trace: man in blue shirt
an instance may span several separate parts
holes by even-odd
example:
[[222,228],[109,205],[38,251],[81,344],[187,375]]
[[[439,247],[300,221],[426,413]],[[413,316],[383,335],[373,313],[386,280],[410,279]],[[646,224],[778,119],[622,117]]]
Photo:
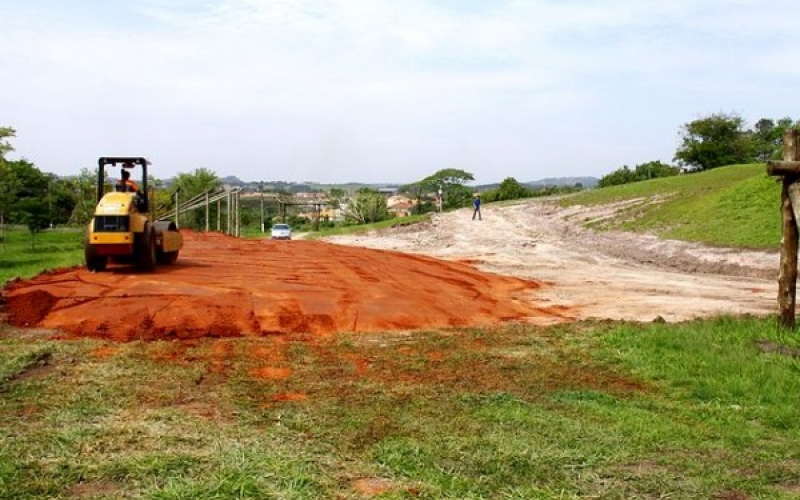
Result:
[[473,201],[474,210],[473,213],[472,220],[475,220],[476,214],[478,218],[481,221],[482,219],[480,207],[481,207],[481,202],[480,195],[476,194]]

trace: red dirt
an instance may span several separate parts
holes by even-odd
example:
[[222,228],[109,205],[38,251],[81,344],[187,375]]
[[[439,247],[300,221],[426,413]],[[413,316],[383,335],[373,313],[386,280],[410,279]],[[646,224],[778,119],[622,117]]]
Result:
[[355,490],[362,495],[368,497],[376,496],[390,491],[396,487],[395,483],[389,479],[381,478],[360,478],[353,481],[352,485]]
[[308,396],[303,393],[280,393],[273,396],[272,401],[277,402],[297,402],[304,401],[308,400]]
[[279,380],[288,378],[291,374],[291,369],[284,367],[260,367],[262,368],[257,368],[250,371],[250,375],[255,378],[270,379]]
[[12,283],[3,291],[10,324],[17,326],[59,329],[67,338],[86,336],[120,341],[298,334],[329,336],[339,332],[368,332],[427,328],[489,326],[508,321],[528,321],[545,324],[573,319],[575,314],[566,307],[540,307],[532,302],[532,292],[544,286],[534,281],[479,272],[469,265],[391,251],[351,247],[316,241],[241,240],[216,233],[184,232],[185,246],[177,265],[158,268],[154,273],[139,273],[129,266],[110,265],[106,272],[92,273],[83,268],[63,270]]

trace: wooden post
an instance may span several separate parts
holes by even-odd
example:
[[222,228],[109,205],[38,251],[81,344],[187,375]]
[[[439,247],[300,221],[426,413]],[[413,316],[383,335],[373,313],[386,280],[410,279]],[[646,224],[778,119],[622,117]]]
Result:
[[[796,301],[796,285],[798,273],[798,230],[797,223],[800,212],[800,175],[796,172],[784,174],[783,178],[781,200],[781,211],[782,227],[778,297],[779,327],[790,329],[795,329]],[[784,162],[797,162],[800,158],[798,150],[800,131],[790,130],[784,134]],[[776,166],[769,166],[774,170]]]
[[796,291],[797,269],[798,232],[790,195],[790,181],[784,179],[782,188],[781,201],[781,210],[782,228],[780,261],[778,301],[779,325],[785,328],[794,329],[795,324]]

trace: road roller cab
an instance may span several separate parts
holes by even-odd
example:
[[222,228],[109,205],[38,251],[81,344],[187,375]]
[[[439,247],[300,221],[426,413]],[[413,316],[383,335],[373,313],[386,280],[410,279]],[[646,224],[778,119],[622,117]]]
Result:
[[[110,261],[133,264],[141,270],[153,270],[156,263],[171,264],[176,263],[183,241],[176,224],[170,221],[153,221],[150,214],[150,194],[148,188],[147,168],[150,162],[143,157],[101,157],[98,161],[97,192],[98,199],[94,214],[86,230],[84,246],[86,266],[90,271],[103,271]],[[121,173],[113,191],[106,193],[106,171],[119,167]],[[130,177],[141,178],[140,184],[133,181]],[[133,175],[138,171],[141,175]]]

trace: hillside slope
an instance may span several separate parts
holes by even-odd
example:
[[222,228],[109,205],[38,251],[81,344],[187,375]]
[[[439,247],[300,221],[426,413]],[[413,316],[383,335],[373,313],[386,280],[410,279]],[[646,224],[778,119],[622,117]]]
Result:
[[584,221],[591,227],[602,230],[617,229],[653,234],[665,238],[707,243],[713,245],[759,249],[777,249],[780,242],[780,187],[773,177],[769,177],[763,164],[729,166],[699,173],[682,175],[581,192],[561,199],[561,206],[617,204],[620,208],[612,217]]

